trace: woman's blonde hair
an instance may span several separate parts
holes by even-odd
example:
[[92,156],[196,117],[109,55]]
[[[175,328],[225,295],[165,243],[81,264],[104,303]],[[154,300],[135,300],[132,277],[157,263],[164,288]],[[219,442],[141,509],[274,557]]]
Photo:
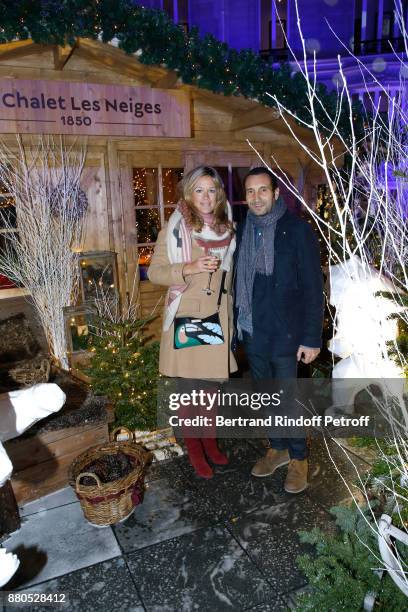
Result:
[[181,194],[181,199],[186,203],[188,212],[190,217],[189,221],[192,228],[196,231],[201,231],[203,226],[203,220],[194,207],[192,201],[192,197],[193,191],[199,179],[207,176],[213,179],[216,189],[216,205],[214,210],[215,228],[218,231],[226,231],[226,229],[232,230],[232,223],[229,221],[227,211],[227,200],[222,180],[219,174],[213,167],[205,166],[199,166],[185,174],[180,184]]

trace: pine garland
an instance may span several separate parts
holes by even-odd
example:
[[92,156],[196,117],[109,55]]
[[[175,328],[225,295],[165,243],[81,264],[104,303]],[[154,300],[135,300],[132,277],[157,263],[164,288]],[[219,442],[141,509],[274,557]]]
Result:
[[[369,591],[376,594],[375,610],[387,612],[395,612],[406,609],[406,597],[393,582],[386,571],[381,578],[376,569],[383,567],[378,549],[377,528],[374,523],[373,514],[378,518],[381,514],[385,513],[391,516],[393,525],[405,532],[408,530],[408,504],[406,500],[406,487],[401,481],[401,463],[405,463],[408,459],[406,451],[401,447],[397,447],[392,439],[354,438],[351,443],[355,446],[364,446],[380,452],[365,482],[365,491],[370,504],[358,509],[354,502],[351,507],[339,506],[333,508],[329,511],[336,519],[337,530],[326,533],[315,527],[311,532],[299,531],[300,542],[315,546],[315,555],[305,554],[297,558],[298,565],[308,578],[310,589],[298,597],[296,611],[301,612],[321,612],[322,610],[356,612],[362,610],[364,598]],[[408,553],[406,545],[396,542],[395,543],[403,568],[408,562]]]
[[[197,28],[192,28],[188,35],[162,11],[137,6],[130,0],[17,0],[13,3],[0,1],[0,43],[31,38],[36,43],[58,45],[74,44],[76,37],[101,38],[106,44],[116,37],[120,49],[130,54],[137,52],[139,62],[149,65],[160,65],[176,72],[184,84],[191,84],[225,96],[241,95],[267,106],[275,105],[270,95],[276,95],[278,99],[301,119],[310,122],[311,118],[306,98],[306,85],[300,73],[292,75],[290,65],[284,64],[277,70],[251,50],[238,51],[219,41],[211,35],[201,37]],[[317,86],[317,94],[322,104],[331,117],[335,117],[338,99],[334,92],[329,93],[324,84]],[[356,101],[353,105],[354,130],[358,139],[364,135],[362,105]],[[349,113],[347,107],[343,106],[339,124],[340,131],[346,138],[350,135]],[[322,130],[330,131],[330,125],[320,105],[316,104],[315,111]]]
[[[381,580],[375,570],[382,565],[370,549],[377,552],[378,548],[374,529],[370,529],[371,516],[367,509],[365,510],[366,521],[356,508],[336,507],[330,510],[335,517],[338,530],[337,534],[326,534],[317,528],[309,532],[299,532],[301,542],[316,546],[317,558],[307,554],[298,557],[298,565],[306,573],[311,591],[298,596],[296,612],[320,612],[324,611],[337,612],[343,611],[356,612],[363,610],[364,598],[368,592],[376,593],[376,610],[387,612],[399,612],[406,609],[406,599],[404,595],[393,582],[387,572]],[[400,553],[407,562],[406,551],[400,549]]]

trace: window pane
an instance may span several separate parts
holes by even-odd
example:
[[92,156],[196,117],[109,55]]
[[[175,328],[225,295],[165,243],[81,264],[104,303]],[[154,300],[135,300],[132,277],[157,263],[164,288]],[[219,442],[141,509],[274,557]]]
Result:
[[286,48],[286,41],[285,37],[286,31],[286,20],[281,19],[281,21],[277,20],[276,25],[276,47],[277,49],[281,49]]
[[173,207],[166,207],[164,210],[164,215],[165,221],[168,221],[169,218],[174,211],[175,209],[174,205]]
[[179,198],[179,194],[177,188],[178,183],[180,182],[183,176],[183,168],[162,168],[163,195],[164,205],[171,205],[176,204]]
[[261,0],[261,17],[260,22],[261,30],[260,34],[261,42],[261,49],[265,50],[270,48],[270,34],[271,12],[271,8],[272,4],[270,0]]
[[91,343],[91,338],[90,331],[92,316],[91,314],[84,314],[72,314],[69,321],[70,331],[72,346],[72,351],[75,352],[88,349]]
[[156,241],[160,227],[160,220],[158,207],[154,208],[148,209],[136,209],[136,218],[137,240],[138,243],[152,243]]
[[138,247],[139,267],[140,280],[148,280],[147,273],[148,267],[150,263],[151,257],[153,253],[153,247],[146,246]]
[[139,264],[142,265],[148,265],[150,262],[150,260],[154,250],[154,246],[142,246],[138,248]]
[[246,204],[241,204],[237,203],[232,206],[232,209],[233,221],[239,223],[245,220],[247,214],[248,208]]
[[229,185],[228,176],[228,167],[214,167],[220,176],[228,199],[230,198],[230,194],[228,192],[228,183]]
[[249,171],[248,167],[236,168],[232,168],[232,188],[233,192],[232,197],[232,202],[241,202],[245,201],[244,179],[246,175]]
[[16,228],[16,213],[15,209],[14,200],[8,193],[7,189],[3,183],[0,183],[0,229],[11,226]]
[[174,0],[163,0],[163,10],[167,13],[170,18],[173,18],[174,16],[174,6],[173,4]]
[[178,0],[178,19],[179,23],[185,24],[188,25],[188,0]]
[[382,30],[382,38],[383,38],[387,39],[392,37],[393,21],[393,17],[392,13],[384,13],[383,15]]
[[94,299],[99,296],[103,296],[107,298],[114,298],[115,294],[115,281],[113,265],[111,256],[93,258],[91,256],[88,258],[81,258],[80,263],[80,272],[82,277],[83,293],[83,301],[89,301]]
[[157,180],[158,172],[156,168],[134,168],[133,173],[133,184],[135,200],[135,206],[153,205],[158,206],[158,182]]

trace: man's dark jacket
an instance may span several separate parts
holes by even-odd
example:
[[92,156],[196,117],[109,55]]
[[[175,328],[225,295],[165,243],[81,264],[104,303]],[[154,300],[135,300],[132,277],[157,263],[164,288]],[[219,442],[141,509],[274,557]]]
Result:
[[[252,302],[253,335],[252,350],[258,353],[273,356],[293,356],[300,345],[316,348],[321,346],[324,304],[323,291],[323,280],[320,259],[319,243],[313,230],[307,222],[287,211],[277,222],[274,245],[274,270],[271,276],[256,274],[254,284]],[[235,279],[234,284],[236,289],[237,266],[245,220],[237,228],[237,247],[235,253]],[[234,318],[236,324],[238,313],[234,307]]]

